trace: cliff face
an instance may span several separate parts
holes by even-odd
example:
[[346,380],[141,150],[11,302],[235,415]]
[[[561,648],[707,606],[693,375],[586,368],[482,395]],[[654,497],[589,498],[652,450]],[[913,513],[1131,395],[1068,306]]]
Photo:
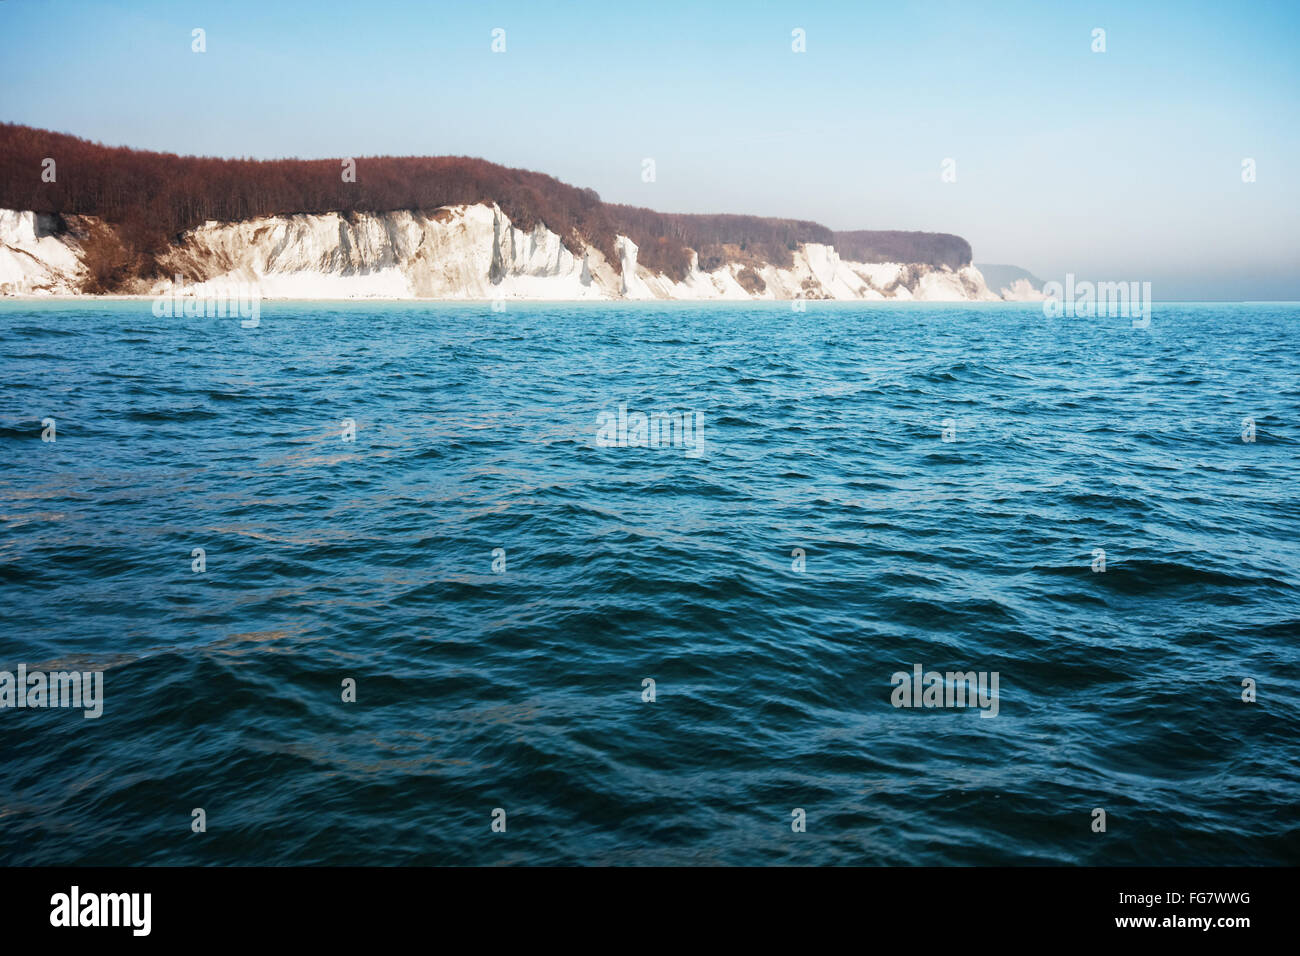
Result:
[[[515,227],[495,203],[445,206],[431,212],[345,213],[275,216],[236,222],[208,222],[187,232],[155,255],[161,280],[132,279],[121,290],[138,295],[171,292],[177,274],[185,284],[238,285],[265,298],[602,299],[846,299],[946,301],[997,300],[975,267],[902,262],[866,262],[843,259],[832,244],[800,243],[785,266],[751,258],[704,271],[693,251],[684,278],[678,279],[639,264],[637,244],[620,234],[614,244],[617,267],[596,247],[581,243],[578,251],[540,223],[528,231]],[[87,216],[71,229],[57,217],[0,209],[0,294],[74,294],[90,288],[101,246],[113,229]]]
[[[266,298],[368,297],[462,299],[524,298],[557,299],[604,297],[618,282],[600,251],[589,249],[580,258],[566,248],[558,236],[540,225],[529,232],[515,228],[495,206],[476,205],[439,209],[428,215],[403,211],[380,214],[280,216],[237,223],[210,223],[191,231],[157,258],[164,276],[182,275],[186,282],[237,283],[254,287]],[[171,286],[170,278],[147,292]]]
[[980,264],[979,268],[986,278],[986,282],[992,290],[998,291],[1002,298],[1009,301],[1041,301],[1046,298],[1043,281],[1028,271],[1016,266],[995,264]]
[[81,247],[69,237],[57,235],[56,217],[34,213],[0,209],[0,294],[73,294],[81,291],[86,275]]

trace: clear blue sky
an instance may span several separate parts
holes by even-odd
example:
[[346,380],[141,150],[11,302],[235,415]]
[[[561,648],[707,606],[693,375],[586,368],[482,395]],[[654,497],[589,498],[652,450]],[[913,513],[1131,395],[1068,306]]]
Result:
[[[721,2],[494,3],[490,2],[204,2],[0,0],[0,118],[72,133],[111,144],[211,155],[332,157],[384,154],[467,154],[540,171],[598,190],[604,198],[668,211],[743,212],[815,219],[833,227],[946,230],[969,238],[977,261],[1018,264],[1045,278],[1150,279],[1157,298],[1300,298],[1300,2],[1223,3]],[[208,52],[191,53],[193,27],[206,29]],[[806,30],[807,53],[791,53],[791,29]],[[1107,53],[1092,53],[1092,29],[1105,28]],[[641,182],[641,161],[656,159],[657,182]],[[489,50],[495,27],[506,29],[506,53]],[[956,159],[957,182],[941,182],[941,162]],[[1257,182],[1242,183],[1241,161],[1257,162]]]

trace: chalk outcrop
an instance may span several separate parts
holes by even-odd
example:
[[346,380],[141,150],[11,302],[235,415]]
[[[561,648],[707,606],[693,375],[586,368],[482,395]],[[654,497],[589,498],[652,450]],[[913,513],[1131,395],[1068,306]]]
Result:
[[[800,243],[787,266],[758,261],[728,263],[711,271],[702,270],[694,253],[684,279],[674,279],[638,264],[638,246],[624,235],[616,238],[617,265],[590,244],[576,253],[542,223],[527,231],[516,227],[494,203],[442,207],[431,212],[343,213],[278,216],[235,222],[210,221],[183,234],[156,256],[158,280],[137,280],[127,291],[149,295],[172,291],[179,275],[183,285],[238,286],[264,298],[503,299],[569,300],[588,299],[794,299],[960,301],[998,300],[977,268],[917,263],[864,263],[842,259],[832,244]],[[57,217],[0,209],[0,295],[75,294],[85,289],[90,272],[87,230],[61,228]],[[112,228],[90,222],[102,232]]]

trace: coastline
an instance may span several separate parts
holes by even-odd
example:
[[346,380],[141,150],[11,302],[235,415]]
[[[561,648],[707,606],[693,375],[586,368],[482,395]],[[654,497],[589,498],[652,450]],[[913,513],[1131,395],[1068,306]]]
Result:
[[[513,305],[561,304],[566,305],[632,305],[650,307],[680,306],[691,307],[700,305],[742,307],[760,304],[776,305],[801,301],[819,306],[864,306],[872,308],[953,306],[964,307],[1026,306],[1041,310],[1043,302],[1036,300],[1001,299],[996,300],[814,299],[743,299],[708,298],[692,299],[579,298],[478,298],[359,296],[350,297],[314,296],[277,297],[261,296],[262,303],[280,303],[301,302],[446,304],[451,305],[507,303]],[[7,294],[0,294],[0,302],[63,302],[150,301],[170,295],[112,294]],[[1176,299],[1156,299],[1152,305],[1300,305],[1300,300]]]

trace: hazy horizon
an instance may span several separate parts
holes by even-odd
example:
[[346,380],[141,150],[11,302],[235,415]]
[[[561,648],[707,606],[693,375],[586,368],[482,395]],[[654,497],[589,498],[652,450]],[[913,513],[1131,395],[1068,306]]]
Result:
[[[1225,4],[1155,4],[1142,11],[1102,2],[1082,11],[1043,10],[1020,2],[981,12],[953,3],[910,4],[874,11],[839,3],[757,10],[729,2],[704,11],[673,2],[650,9],[590,6],[556,15],[515,3],[488,3],[465,9],[421,5],[283,4],[61,4],[58,9],[59,70],[48,68],[51,5],[14,0],[0,5],[0,117],[113,145],[188,154],[265,158],[388,155],[471,155],[596,189],[605,200],[668,212],[749,214],[814,220],[836,230],[893,229],[956,233],[971,242],[975,262],[1016,265],[1043,279],[1144,280],[1161,300],[1292,300],[1300,298],[1300,190],[1296,177],[1299,10],[1285,4],[1262,4],[1247,16]],[[206,53],[191,50],[194,28],[205,30]],[[504,29],[505,52],[492,52],[494,29]],[[1105,30],[1105,52],[1093,52],[1095,28]],[[1255,182],[1242,181],[1245,160],[1254,160]],[[654,182],[642,178],[645,159],[655,161]]]

